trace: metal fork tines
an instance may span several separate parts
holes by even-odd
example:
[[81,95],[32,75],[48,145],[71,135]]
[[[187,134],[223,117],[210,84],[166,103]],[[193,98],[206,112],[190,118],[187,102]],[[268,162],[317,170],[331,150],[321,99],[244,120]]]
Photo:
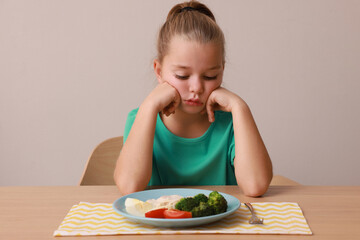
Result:
[[250,211],[252,215],[249,221],[250,224],[263,224],[264,219],[263,218],[261,219],[256,216],[253,208],[251,204],[249,203],[244,203],[246,206]]

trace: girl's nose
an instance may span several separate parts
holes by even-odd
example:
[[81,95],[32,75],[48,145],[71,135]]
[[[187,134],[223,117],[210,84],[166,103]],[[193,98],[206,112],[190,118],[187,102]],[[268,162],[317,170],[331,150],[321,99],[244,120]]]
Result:
[[201,78],[196,76],[196,77],[191,78],[189,82],[189,88],[190,92],[196,93],[199,94],[203,92],[203,83],[201,79]]

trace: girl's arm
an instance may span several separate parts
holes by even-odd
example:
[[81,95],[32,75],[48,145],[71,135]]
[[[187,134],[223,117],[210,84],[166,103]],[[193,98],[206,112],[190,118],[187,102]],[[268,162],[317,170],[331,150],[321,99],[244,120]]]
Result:
[[235,105],[232,111],[235,141],[235,157],[234,161],[235,173],[238,184],[246,195],[254,197],[263,195],[267,190],[272,178],[272,164],[268,153],[256,125],[250,110],[246,103],[241,101]]
[[233,117],[233,122],[235,142],[235,157],[234,162],[236,178],[239,186],[246,195],[254,197],[264,194],[268,188],[272,178],[272,164],[268,153],[256,125],[250,110],[246,103],[237,95],[223,88],[218,88],[212,92],[207,103],[207,110],[209,117],[209,121],[214,121],[214,110],[221,110],[231,112]]
[[144,190],[150,180],[152,172],[152,163],[153,145],[155,130],[157,115],[162,110],[166,116],[174,112],[180,100],[180,98],[175,88],[166,83],[158,85],[143,102],[139,108],[138,112],[127,139],[118,158],[114,174],[114,180],[122,195],[125,195],[134,192]]

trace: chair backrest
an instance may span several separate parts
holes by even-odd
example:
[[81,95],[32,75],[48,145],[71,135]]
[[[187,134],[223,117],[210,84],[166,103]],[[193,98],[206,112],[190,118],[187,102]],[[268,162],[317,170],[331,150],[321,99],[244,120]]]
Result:
[[301,185],[301,184],[293,180],[288,178],[281,175],[274,175],[270,185],[277,186],[281,185],[288,186],[292,186]]
[[90,156],[88,160],[79,185],[116,185],[113,179],[113,175],[115,168],[116,162],[121,150],[123,143],[123,136],[108,139],[99,144],[93,151]]

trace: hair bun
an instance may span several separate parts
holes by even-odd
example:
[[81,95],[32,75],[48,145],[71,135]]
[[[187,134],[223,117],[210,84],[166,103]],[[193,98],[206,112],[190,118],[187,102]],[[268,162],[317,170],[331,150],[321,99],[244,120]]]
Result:
[[190,2],[186,2],[175,5],[170,11],[167,17],[167,21],[168,21],[173,18],[177,15],[179,14],[191,12],[198,12],[203,14],[209,17],[215,22],[216,22],[215,18],[213,14],[209,8],[205,5],[197,1],[188,1]]
[[166,20],[160,29],[158,37],[157,46],[158,53],[157,58],[161,63],[163,59],[168,53],[171,40],[174,36],[180,36],[184,37],[188,40],[196,41],[200,43],[207,43],[212,42],[217,44],[221,49],[222,53],[223,63],[225,62],[225,40],[223,32],[217,24],[214,16],[207,6],[197,1],[190,1],[175,5],[169,12]]

